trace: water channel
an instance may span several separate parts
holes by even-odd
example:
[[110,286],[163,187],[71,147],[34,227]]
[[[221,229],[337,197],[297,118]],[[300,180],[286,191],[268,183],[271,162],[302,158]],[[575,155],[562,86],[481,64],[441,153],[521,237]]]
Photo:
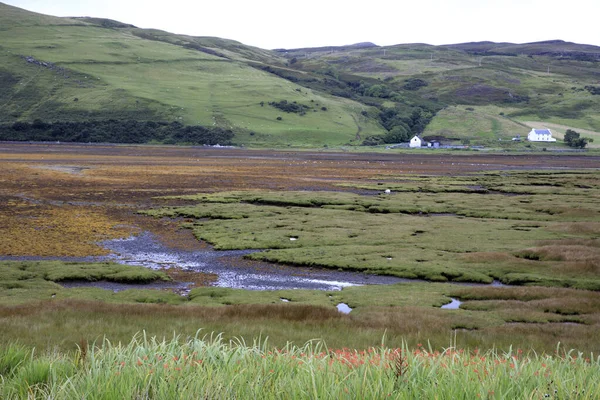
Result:
[[218,275],[216,286],[223,287],[256,290],[304,289],[325,290],[340,290],[344,287],[371,284],[392,284],[411,280],[387,276],[380,276],[318,268],[290,267],[267,263],[240,263],[241,257],[257,250],[246,250],[216,251],[211,249],[190,251],[177,250],[168,247],[159,242],[151,233],[145,232],[139,235],[124,239],[104,241],[102,245],[114,253],[106,257],[112,261],[132,265],[139,265],[154,269],[177,267],[187,270]]
[[[102,257],[0,257],[0,260],[32,260],[49,259],[74,262],[86,262],[109,261],[130,265],[138,265],[153,269],[159,269],[175,267],[188,271],[214,274],[218,277],[214,286],[252,290],[269,290],[306,289],[332,291],[351,286],[391,284],[402,282],[414,282],[418,280],[351,272],[320,268],[294,267],[262,262],[243,262],[243,256],[259,250],[242,250],[216,251],[211,248],[189,251],[171,248],[163,244],[150,232],[143,233],[124,239],[109,240],[101,242],[102,246],[111,251],[110,255]],[[176,289],[180,292],[186,293],[190,283],[182,282],[158,282],[147,284],[130,284],[99,281],[101,282],[60,282],[65,287],[97,287],[117,291],[134,288],[161,289]],[[451,302],[441,308],[458,308],[460,302],[453,298]],[[491,286],[503,286],[498,281],[494,281]],[[455,283],[459,285],[483,285],[481,284]],[[343,304],[341,312],[349,312]]]

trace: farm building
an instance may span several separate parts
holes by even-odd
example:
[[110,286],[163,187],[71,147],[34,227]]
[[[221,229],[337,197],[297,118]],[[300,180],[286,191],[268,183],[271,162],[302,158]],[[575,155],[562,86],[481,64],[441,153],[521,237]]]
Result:
[[423,146],[427,146],[427,142],[424,140],[415,135],[410,141],[409,146],[409,147],[414,148],[418,148]]
[[548,129],[533,129],[529,132],[528,137],[527,136],[528,141],[539,142],[554,142],[557,140],[552,137],[552,132]]

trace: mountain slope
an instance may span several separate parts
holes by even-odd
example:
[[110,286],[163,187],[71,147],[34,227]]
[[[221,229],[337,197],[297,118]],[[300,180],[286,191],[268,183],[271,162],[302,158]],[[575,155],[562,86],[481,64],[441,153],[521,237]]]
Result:
[[[343,144],[353,140],[358,131],[383,132],[377,121],[359,114],[365,107],[349,99],[337,98],[324,92],[306,89],[278,76],[262,70],[250,64],[284,64],[283,60],[274,53],[218,38],[194,38],[153,30],[144,30],[114,21],[88,18],[72,19],[48,17],[0,4],[0,122],[9,123],[20,120],[75,121],[94,119],[174,120],[193,125],[218,126],[236,131],[236,143],[252,143],[258,145],[304,145]],[[305,104],[308,112],[303,115],[283,112],[267,103],[283,101]]]
[[[431,137],[473,141],[486,144],[497,143],[499,139],[508,139],[517,134],[524,135],[529,129],[526,121],[540,121],[600,133],[600,47],[557,41],[547,41],[538,43],[518,44],[485,42],[440,46],[421,44],[410,44],[362,49],[324,48],[278,51],[290,59],[294,58],[297,68],[307,71],[327,70],[331,74],[342,78],[346,75],[359,76],[363,83],[361,95],[374,96],[374,101],[390,107],[425,99],[441,103],[447,108],[437,113],[425,130],[423,135]],[[372,86],[385,83],[388,91],[372,91]]]

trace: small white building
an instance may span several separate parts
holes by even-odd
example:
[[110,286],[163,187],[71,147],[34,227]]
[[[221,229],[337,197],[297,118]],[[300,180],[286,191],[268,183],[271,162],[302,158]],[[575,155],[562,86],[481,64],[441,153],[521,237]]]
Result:
[[532,129],[529,133],[527,137],[528,142],[529,141],[536,142],[556,142],[556,139],[552,137],[552,132],[548,129]]
[[409,147],[414,148],[419,148],[426,144],[426,142],[417,136],[416,135],[410,140]]

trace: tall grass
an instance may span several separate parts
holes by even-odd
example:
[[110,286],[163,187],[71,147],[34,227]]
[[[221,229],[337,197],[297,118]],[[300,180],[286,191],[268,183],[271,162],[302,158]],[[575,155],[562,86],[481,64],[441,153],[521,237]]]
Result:
[[[169,340],[150,339],[145,333],[136,335],[128,344],[115,343],[105,340],[97,345],[83,347],[73,355],[57,354],[27,358],[9,372],[2,375],[0,382],[0,395],[7,399],[28,398],[70,399],[77,398],[93,399],[206,398],[216,399],[245,398],[275,399],[284,398],[311,398],[328,399],[350,398],[373,399],[389,398],[402,399],[426,398],[449,399],[466,398],[511,399],[564,398],[593,399],[600,390],[600,358],[558,348],[554,355],[525,353],[518,349],[505,352],[490,350],[483,353],[458,349],[452,345],[442,351],[434,351],[420,344],[410,349],[405,343],[399,348],[389,348],[383,345],[363,350],[345,349],[331,349],[321,341],[310,341],[302,346],[287,345],[281,348],[272,348],[266,339],[256,338],[251,345],[241,340],[226,341],[219,335],[196,336],[185,339],[176,336]],[[6,352],[0,352],[1,361]]]

